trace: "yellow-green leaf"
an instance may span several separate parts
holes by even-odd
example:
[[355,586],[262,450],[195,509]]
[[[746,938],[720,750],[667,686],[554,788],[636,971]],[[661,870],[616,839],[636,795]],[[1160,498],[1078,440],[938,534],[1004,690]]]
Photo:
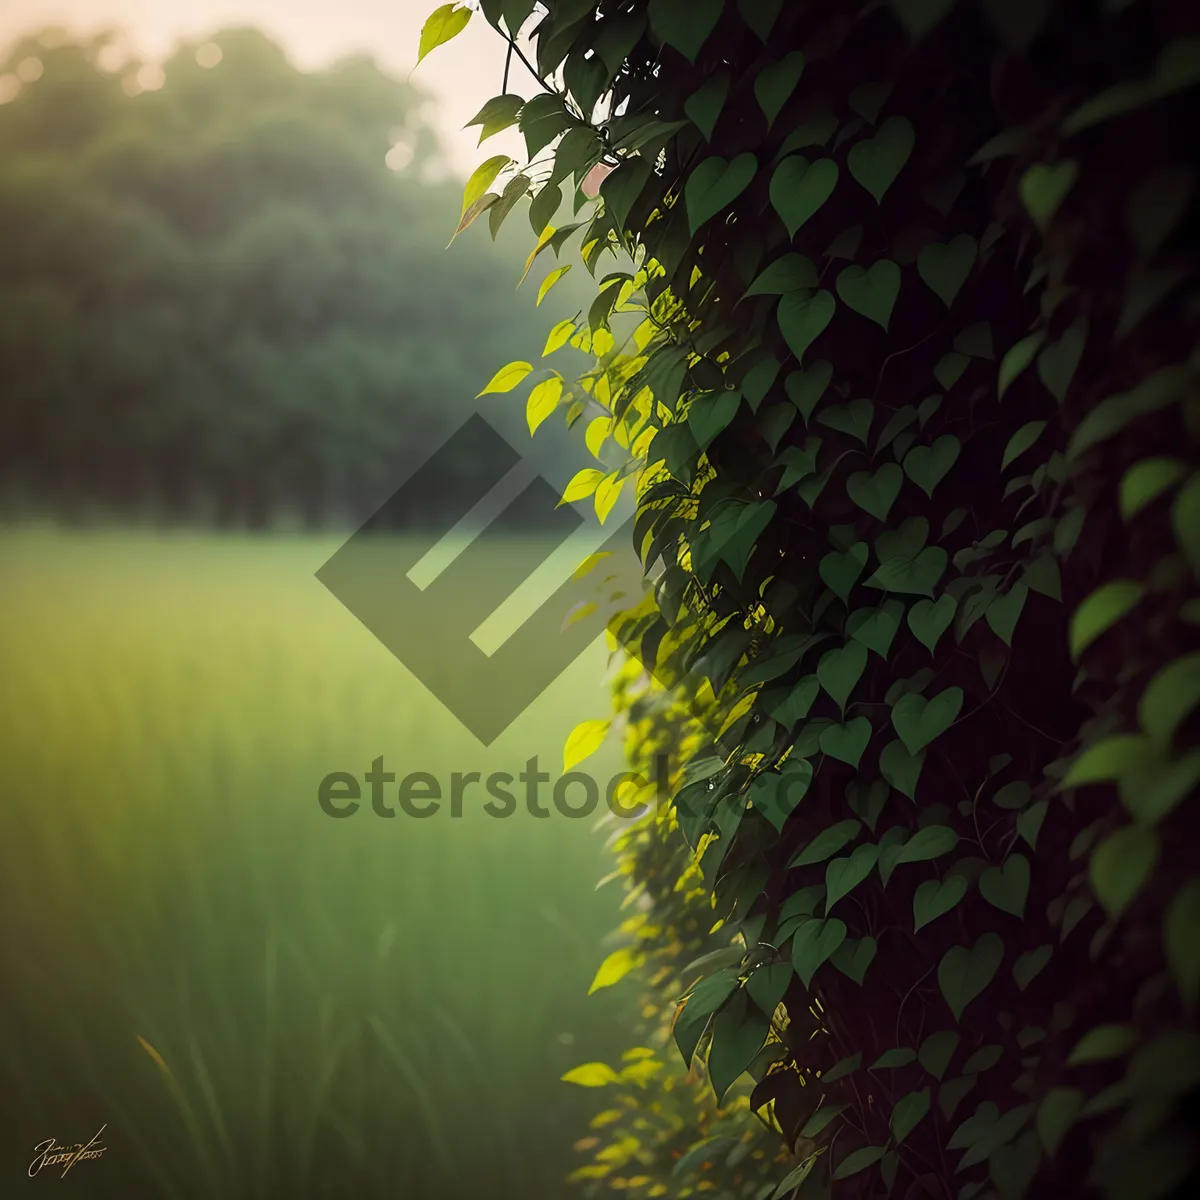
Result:
[[1076,610],[1071,619],[1070,628],[1070,646],[1072,657],[1077,660],[1081,653],[1100,636],[1134,608],[1145,594],[1143,584],[1133,580],[1114,580],[1102,586],[1088,596]]
[[561,1077],[562,1081],[586,1087],[601,1087],[619,1080],[617,1073],[610,1067],[603,1063],[595,1062],[582,1065],[571,1070]]
[[447,246],[451,245],[458,235],[471,225],[484,212],[488,210],[501,199],[499,193],[487,192],[472,204],[463,214]]
[[542,231],[538,242],[527,258],[523,274],[518,284],[518,288],[527,277],[536,259],[549,244],[551,239],[556,231],[555,226],[547,225]]
[[598,519],[603,524],[616,503],[625,482],[625,478],[620,478],[617,471],[609,475],[598,485],[595,495],[594,504]]
[[522,361],[515,361],[501,368],[493,377],[487,386],[478,394],[477,398],[490,393],[501,393],[510,391],[526,378],[533,369],[530,363]]
[[439,7],[427,18],[420,35],[418,58],[418,65],[429,52],[447,42],[463,31],[470,19],[472,10],[458,4],[451,3]]
[[566,344],[575,331],[575,322],[568,317],[555,325],[549,333],[542,357],[546,357]]
[[546,276],[539,287],[536,303],[537,307],[556,283],[571,270],[572,264],[568,263],[555,269]]
[[553,413],[562,398],[563,382],[560,376],[553,376],[538,384],[532,389],[528,399],[526,412],[529,429],[532,436],[540,425]]
[[597,469],[585,468],[576,473],[565,489],[559,502],[559,506],[587,498],[594,493],[605,475],[603,471]]
[[644,959],[629,946],[615,951],[606,958],[598,970],[589,989],[589,994],[614,985],[639,966]]
[[611,720],[597,720],[584,721],[574,729],[568,737],[564,749],[564,772],[568,772],[599,749],[611,726]]
[[488,159],[475,170],[468,180],[464,190],[462,205],[462,211],[464,215],[488,190],[503,168],[513,163],[513,159],[506,155],[497,155]]

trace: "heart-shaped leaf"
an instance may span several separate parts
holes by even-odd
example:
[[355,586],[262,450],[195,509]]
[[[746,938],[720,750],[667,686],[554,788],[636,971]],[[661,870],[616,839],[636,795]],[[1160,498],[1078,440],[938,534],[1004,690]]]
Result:
[[818,863],[826,860],[854,839],[861,827],[856,819],[848,819],[825,828],[806,846],[790,859],[787,865],[788,869]]
[[848,635],[868,648],[875,651],[881,658],[886,659],[903,613],[903,603],[891,598],[877,608],[856,610],[847,617],[846,630]]
[[739,391],[723,390],[705,394],[694,399],[687,409],[687,420],[697,444],[702,450],[707,448],[714,438],[731,423],[740,405],[742,397]]
[[850,475],[846,483],[847,494],[854,503],[880,521],[885,521],[893,503],[897,497],[903,482],[903,472],[898,464],[886,463],[873,475],[868,472],[856,472]]
[[856,779],[847,784],[846,795],[849,806],[864,822],[873,833],[877,822],[890,793],[888,786],[883,779],[876,779],[869,786],[865,786],[860,779]]
[[846,926],[840,919],[810,918],[796,930],[792,940],[792,962],[797,974],[806,987],[811,985],[812,978],[816,971],[838,948],[846,938]]
[[826,408],[817,417],[818,422],[855,438],[866,446],[874,411],[874,407],[871,401],[863,397],[849,403]]
[[723,9],[723,0],[649,0],[647,12],[651,29],[660,41],[677,49],[690,62],[694,62],[700,50],[715,27]]
[[1039,229],[1045,230],[1078,177],[1078,166],[1074,161],[1068,160],[1053,165],[1037,164],[1027,169],[1019,182],[1018,191],[1022,202]]
[[930,446],[916,446],[904,458],[904,471],[931,499],[936,487],[952,468],[961,450],[960,440],[952,435],[942,435]]
[[822,580],[845,604],[848,600],[851,590],[863,571],[869,554],[868,545],[864,542],[857,542],[843,553],[833,551],[825,555],[818,564],[818,572]]
[[915,558],[928,542],[929,524],[926,519],[919,517],[910,517],[905,519],[898,529],[883,531],[877,538],[875,544],[876,555],[881,563],[896,557]]
[[913,557],[900,555],[887,558],[866,582],[866,586],[876,587],[889,592],[932,596],[933,589],[943,573],[948,562],[948,553],[940,547],[930,545]]
[[819,159],[811,164],[801,156],[794,155],[784,159],[775,170],[770,185],[769,194],[772,205],[781,218],[791,237],[826,203],[835,188],[839,174],[837,164],[831,158]]
[[744,152],[730,162],[718,156],[711,156],[697,166],[689,177],[685,186],[685,202],[692,236],[706,222],[729,205],[749,186],[757,170],[757,160],[751,152]]
[[951,875],[944,880],[932,879],[919,884],[914,893],[913,908],[915,932],[955,907],[965,895],[968,887],[966,879],[960,875]]
[[727,99],[731,81],[729,73],[722,71],[712,77],[683,104],[684,112],[703,134],[706,141],[710,141],[717,122]]
[[846,939],[829,960],[833,966],[861,986],[867,970],[877,951],[877,942],[872,936],[859,939]]
[[960,1036],[956,1031],[944,1030],[930,1035],[922,1044],[918,1052],[918,1061],[923,1068],[940,1081],[944,1075],[960,1040]]
[[920,694],[910,693],[900,698],[892,708],[892,723],[908,751],[915,755],[952,725],[961,710],[963,702],[963,693],[960,687],[949,687],[928,701]]
[[732,1084],[751,1064],[765,1041],[770,1025],[769,1018],[755,1007],[740,1013],[728,1007],[717,1014],[713,1023],[712,1040],[707,1062],[708,1073],[719,1104],[725,1093]]
[[756,778],[750,789],[750,799],[755,809],[760,812],[781,832],[785,821],[807,792],[813,778],[813,767],[807,760],[798,759],[793,763],[789,761],[782,772],[767,771]]
[[1028,587],[1023,583],[1015,583],[1007,593],[997,595],[989,602],[985,615],[988,625],[1006,645],[1011,646],[1014,631],[1028,594]]
[[788,252],[770,264],[757,276],[744,295],[780,295],[806,289],[815,289],[818,285],[818,275],[814,265],[806,256]]
[[785,295],[780,300],[777,312],[778,325],[790,349],[798,360],[802,360],[805,352],[830,323],[836,307],[836,302],[831,292],[822,289],[814,294],[807,290],[799,290]]
[[836,283],[838,294],[848,306],[886,329],[900,288],[901,274],[899,266],[890,260],[882,259],[866,269],[858,265],[849,266],[840,273]]
[[979,882],[980,895],[992,905],[1019,918],[1023,917],[1025,904],[1030,884],[1030,863],[1022,854],[1011,854],[1002,866],[989,868],[980,875]]
[[822,730],[819,741],[820,749],[832,757],[857,768],[872,734],[872,728],[868,719],[864,717],[857,717],[847,723],[831,725]]
[[841,647],[827,651],[820,660],[816,672],[820,684],[843,712],[848,699],[866,667],[868,649],[858,641],[850,641]]
[[918,272],[927,285],[950,307],[974,265],[978,247],[974,238],[966,234],[961,234],[947,243],[929,243],[918,253],[917,264]]
[[879,764],[881,774],[890,785],[910,799],[915,799],[915,790],[922,770],[924,758],[923,752],[916,755],[911,755],[899,739],[891,741],[881,752]]
[[907,621],[915,637],[933,653],[940,638],[953,622],[957,607],[957,603],[953,596],[945,594],[935,601],[928,599],[919,600],[909,611]]
[[878,846],[871,844],[866,844],[856,848],[850,856],[838,858],[831,861],[826,868],[826,897],[825,912],[827,916],[837,901],[846,895],[867,877],[877,862],[879,854]]
[[896,864],[931,860],[952,851],[959,842],[958,834],[950,827],[943,825],[927,825],[920,829],[907,840],[895,859]]
[[754,89],[756,98],[767,119],[768,127],[772,124],[785,103],[795,90],[805,66],[805,55],[796,49],[787,54],[778,61],[763,68],[755,79]]
[[832,379],[832,365],[826,360],[821,360],[803,369],[790,374],[785,383],[785,390],[789,398],[807,423]]
[[746,990],[756,1005],[768,1016],[773,1016],[787,989],[793,969],[790,963],[780,962],[765,964],[756,968],[749,977],[746,984]]
[[946,952],[938,966],[938,980],[940,989],[956,1019],[960,1019],[967,1005],[983,991],[995,975],[1003,959],[1004,953],[1003,941],[997,933],[989,931],[983,934],[973,947],[955,946]]
[[891,1129],[897,1145],[903,1141],[913,1129],[929,1112],[931,1105],[931,1089],[927,1087],[908,1094],[896,1102],[891,1119]]
[[906,118],[893,115],[883,123],[874,137],[859,142],[850,149],[847,160],[850,173],[879,203],[911,155],[915,140],[914,128]]

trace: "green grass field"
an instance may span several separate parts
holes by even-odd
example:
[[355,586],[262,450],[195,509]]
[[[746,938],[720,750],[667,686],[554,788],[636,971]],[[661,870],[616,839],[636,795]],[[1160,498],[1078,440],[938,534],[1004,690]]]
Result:
[[[577,722],[607,713],[602,646],[581,658],[491,748],[483,749],[312,577],[339,540],[23,530],[0,531],[0,938],[4,967],[0,1039],[4,1195],[50,1182],[23,1178],[40,1141],[85,1142],[104,1124],[104,1157],[75,1165],[65,1182],[77,1196],[515,1198],[559,1197],[594,1098],[557,1080],[566,1069],[622,1050],[620,995],[585,996],[618,912],[619,893],[593,887],[608,866],[594,820],[491,818],[469,804],[462,818],[380,820],[365,805],[352,819],[332,820],[317,807],[318,781],[332,770],[362,775],[379,754],[390,771],[517,771],[533,753],[557,776],[564,738]],[[601,779],[619,768],[610,749],[590,764]]]

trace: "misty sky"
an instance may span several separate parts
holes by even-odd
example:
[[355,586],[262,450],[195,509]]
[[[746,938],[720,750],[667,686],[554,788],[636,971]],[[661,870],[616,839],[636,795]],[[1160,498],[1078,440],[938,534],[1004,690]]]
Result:
[[[85,32],[116,26],[128,30],[137,49],[145,55],[162,55],[177,38],[197,38],[224,26],[249,24],[262,28],[285,46],[298,66],[320,66],[347,54],[368,52],[401,78],[412,69],[422,22],[442,0],[0,0],[0,45],[16,36],[52,23]],[[462,131],[462,127],[489,97],[499,92],[503,71],[504,43],[477,12],[466,30],[454,42],[430,55],[413,74],[413,81],[437,98],[439,110],[436,122],[456,169],[464,175],[490,154],[508,152],[519,158],[520,141],[512,133],[498,135],[476,150],[477,131]],[[532,79],[521,79],[514,69],[509,90],[532,96]]]

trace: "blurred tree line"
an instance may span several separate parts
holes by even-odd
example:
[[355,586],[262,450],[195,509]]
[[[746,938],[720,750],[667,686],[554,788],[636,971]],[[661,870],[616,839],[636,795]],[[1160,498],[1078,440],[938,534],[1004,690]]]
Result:
[[100,513],[264,526],[286,516],[311,524],[364,518],[463,420],[497,362],[518,349],[536,361],[545,333],[529,294],[513,297],[526,246],[520,230],[502,231],[496,245],[478,235],[469,253],[444,251],[460,207],[460,185],[427,179],[438,145],[421,114],[424,96],[365,60],[349,60],[319,73],[302,73],[260,32],[229,30],[208,42],[181,46],[161,67],[132,63],[111,70],[109,41],[42,36],[15,45],[0,65],[0,231],[0,491],[6,504],[70,514]]

